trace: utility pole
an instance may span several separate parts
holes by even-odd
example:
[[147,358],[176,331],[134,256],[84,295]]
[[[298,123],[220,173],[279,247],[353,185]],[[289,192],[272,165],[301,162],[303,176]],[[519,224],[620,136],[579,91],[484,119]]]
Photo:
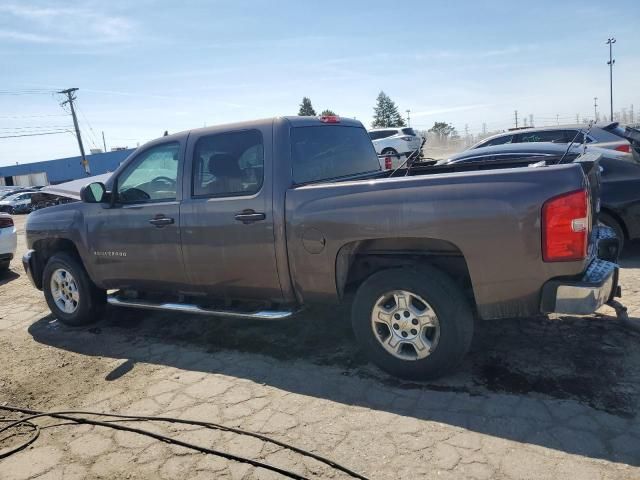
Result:
[[106,154],[107,150],[105,138],[104,131],[102,131],[102,135],[104,151]]
[[487,132],[486,123],[483,122],[482,127],[482,134],[485,135],[486,135]]
[[630,123],[633,124],[635,123],[634,110],[634,106],[635,105],[631,104],[630,109]]
[[556,114],[557,125],[559,125],[559,114]]
[[612,56],[612,45],[617,42],[615,38],[611,37],[605,43],[609,45],[609,49],[610,57],[607,63],[609,65],[610,73],[610,109],[611,121],[613,121],[613,104],[612,81],[612,72],[615,61]]
[[408,109],[406,110],[407,116],[407,125],[408,127],[412,126],[410,124],[410,110]]
[[598,97],[594,97],[594,122],[598,122],[599,121],[598,117],[598,113],[597,108],[598,107],[597,103]]
[[576,123],[579,124],[580,122],[579,118],[579,114],[576,114]]
[[529,114],[529,126],[532,127],[534,126],[533,115],[534,114]]
[[514,111],[515,119],[515,128],[518,128],[518,111],[516,110]]
[[69,104],[74,125],[77,139],[81,155],[81,161],[85,171],[87,175],[91,175],[89,164],[86,158],[79,127],[75,111],[73,101],[77,98],[73,95],[79,88],[71,88],[56,93],[67,95],[67,100],[61,103],[61,107],[62,106]]

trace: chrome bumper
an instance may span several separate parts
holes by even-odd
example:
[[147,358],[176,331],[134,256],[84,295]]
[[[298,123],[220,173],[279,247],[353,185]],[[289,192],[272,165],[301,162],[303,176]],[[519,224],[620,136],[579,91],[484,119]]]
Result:
[[596,258],[590,264],[583,276],[580,280],[569,280],[557,279],[549,281],[544,285],[542,293],[541,312],[546,313],[556,313],[580,315],[587,315],[593,313],[616,296],[620,296],[620,289],[618,285],[618,265],[608,261]]

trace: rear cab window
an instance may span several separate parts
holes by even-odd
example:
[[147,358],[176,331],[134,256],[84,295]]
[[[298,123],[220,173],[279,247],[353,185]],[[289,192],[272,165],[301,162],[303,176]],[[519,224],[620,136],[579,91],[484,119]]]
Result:
[[356,176],[360,174],[376,172],[380,170],[380,164],[368,133],[364,128],[338,125],[320,125],[322,126],[296,127],[291,129],[292,176],[295,184],[300,184],[333,179]]

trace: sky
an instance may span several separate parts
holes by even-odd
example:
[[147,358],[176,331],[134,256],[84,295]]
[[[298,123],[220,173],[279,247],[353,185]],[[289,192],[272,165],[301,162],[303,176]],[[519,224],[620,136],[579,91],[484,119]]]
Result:
[[[86,149],[102,147],[102,131],[108,147],[133,147],[169,132],[236,121],[296,114],[303,96],[308,96],[318,112],[326,108],[370,125],[377,94],[383,89],[396,103],[402,114],[409,108],[412,126],[427,130],[436,120],[452,123],[461,133],[499,130],[513,126],[515,109],[521,118],[533,115],[535,125],[575,122],[594,115],[594,97],[598,97],[599,112],[609,112],[608,38],[614,35],[614,111],[634,105],[636,116],[640,116],[640,4],[639,0],[601,1],[539,1],[532,3],[505,1],[420,1],[334,0],[312,1],[290,0],[76,1],[0,0],[0,166],[78,155],[78,148],[67,110],[60,106],[62,96],[53,92],[76,86],[80,125]],[[53,135],[12,136],[61,131]]]

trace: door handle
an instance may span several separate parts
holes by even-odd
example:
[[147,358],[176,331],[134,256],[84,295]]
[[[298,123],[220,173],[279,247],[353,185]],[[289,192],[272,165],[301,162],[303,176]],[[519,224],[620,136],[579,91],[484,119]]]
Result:
[[149,223],[157,227],[161,227],[175,223],[173,218],[171,218],[163,216],[157,216],[149,220]]
[[244,211],[235,215],[235,220],[240,221],[245,224],[248,224],[253,222],[265,220],[266,216],[264,213],[259,213],[252,210],[244,210]]

